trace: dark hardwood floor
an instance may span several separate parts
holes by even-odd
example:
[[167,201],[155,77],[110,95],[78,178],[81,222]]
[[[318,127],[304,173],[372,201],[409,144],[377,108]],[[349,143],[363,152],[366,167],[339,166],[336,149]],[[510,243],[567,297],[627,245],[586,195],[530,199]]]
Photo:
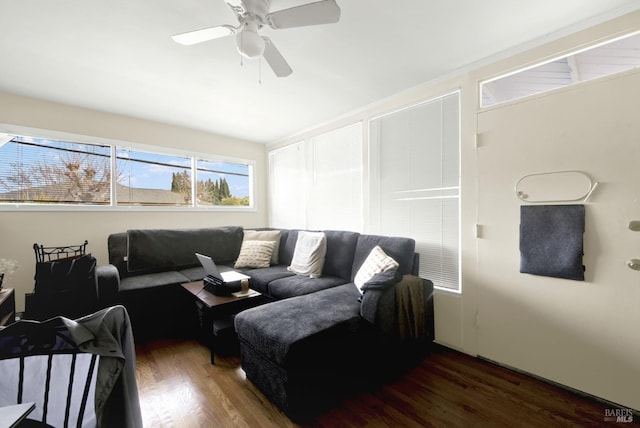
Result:
[[[341,405],[318,417],[311,426],[319,427],[583,427],[620,426],[615,422],[605,422],[605,410],[612,407],[492,364],[442,347],[437,348],[400,378],[372,391],[364,392],[344,400]],[[218,357],[215,365],[210,364],[208,348],[194,340],[174,340],[162,339],[137,346],[137,372],[144,427],[298,427],[278,410],[247,380],[236,356]]]

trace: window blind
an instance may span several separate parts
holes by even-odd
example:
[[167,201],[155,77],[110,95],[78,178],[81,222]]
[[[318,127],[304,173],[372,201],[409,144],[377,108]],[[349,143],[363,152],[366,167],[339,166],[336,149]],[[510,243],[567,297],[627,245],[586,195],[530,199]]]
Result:
[[102,205],[110,203],[110,182],[111,178],[110,159],[110,150],[108,146],[67,142],[17,136],[0,146],[0,202],[23,203],[94,204]]
[[362,231],[362,201],[363,183],[362,140],[362,123],[354,124],[269,152],[270,223],[271,227],[311,229],[312,230],[341,230]]
[[271,227],[288,228],[305,228],[306,176],[305,153],[304,141],[270,152],[269,156],[270,222]]
[[307,228],[320,230],[327,229],[358,231],[362,231],[362,126],[360,122],[310,139],[311,151],[311,177],[308,194]]
[[420,255],[420,276],[432,280],[436,286],[447,289],[460,290],[459,262],[460,194],[460,178],[459,157],[460,133],[459,92],[451,94],[372,119],[369,123],[370,132],[371,186],[370,228],[373,232],[391,235],[413,237],[416,241],[416,250]]

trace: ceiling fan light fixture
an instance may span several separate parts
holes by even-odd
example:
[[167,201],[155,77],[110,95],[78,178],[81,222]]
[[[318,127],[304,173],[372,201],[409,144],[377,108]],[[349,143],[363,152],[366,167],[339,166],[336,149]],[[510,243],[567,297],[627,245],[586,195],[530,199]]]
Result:
[[237,27],[229,25],[220,25],[179,34],[172,36],[175,42],[185,45],[191,45],[231,35],[236,35],[236,48],[243,58],[264,58],[267,63],[277,77],[285,77],[291,75],[292,69],[270,39],[265,36],[261,36],[257,33],[263,26],[267,25],[273,29],[281,29],[335,23],[339,21],[341,12],[336,0],[313,0],[309,3],[270,12],[271,0],[224,0],[236,16],[239,23]]
[[265,48],[265,42],[261,36],[256,32],[246,29],[240,32],[236,35],[237,47],[239,53],[248,58],[256,58],[263,55]]

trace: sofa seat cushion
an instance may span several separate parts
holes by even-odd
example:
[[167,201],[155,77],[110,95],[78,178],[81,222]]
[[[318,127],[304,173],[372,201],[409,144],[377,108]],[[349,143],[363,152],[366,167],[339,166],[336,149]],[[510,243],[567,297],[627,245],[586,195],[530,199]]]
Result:
[[235,325],[239,338],[243,343],[250,344],[251,348],[279,366],[289,366],[313,364],[314,355],[324,348],[328,353],[343,354],[330,343],[323,344],[326,338],[328,342],[335,342],[338,337],[350,338],[361,329],[371,326],[360,317],[359,293],[354,284],[350,283],[307,295],[278,301],[241,312],[235,319]]
[[[178,271],[178,272],[186,277],[191,281],[198,281],[203,279],[206,275],[205,269],[201,266],[197,266],[195,267],[185,268]],[[220,264],[216,264],[217,269],[221,273],[229,271],[240,271],[227,265]]]
[[190,282],[190,279],[184,275],[176,271],[168,271],[164,272],[153,273],[122,278],[120,284],[120,291],[127,291],[164,286],[183,283]]
[[330,276],[324,276],[320,278],[311,278],[300,275],[294,275],[271,281],[268,285],[268,294],[276,299],[285,299],[297,296],[301,296],[342,285],[347,282],[342,278]]
[[206,272],[202,266],[195,266],[197,267],[193,267],[182,269],[181,268],[178,272],[183,275],[189,279],[189,281],[196,281],[201,280],[206,276]]
[[273,281],[282,278],[294,276],[295,274],[287,270],[287,266],[283,265],[275,265],[267,268],[253,269],[243,269],[242,272],[251,277],[250,285],[252,289],[264,294],[268,294],[268,284]]

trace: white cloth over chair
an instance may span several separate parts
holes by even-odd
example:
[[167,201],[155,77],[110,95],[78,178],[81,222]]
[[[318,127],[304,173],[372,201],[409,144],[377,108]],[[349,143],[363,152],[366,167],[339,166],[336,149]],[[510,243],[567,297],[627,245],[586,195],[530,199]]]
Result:
[[[37,405],[28,418],[40,421],[56,427],[76,426],[81,427],[93,427],[97,426],[94,400],[96,383],[98,355],[72,352],[46,355],[40,355],[9,359],[0,361],[0,371],[3,375],[0,381],[1,395],[3,399],[15,397],[14,403],[33,402]],[[11,404],[3,401],[2,405]]]
[[34,401],[37,405],[28,418],[57,427],[111,427],[141,427],[142,423],[135,374],[135,353],[128,314],[123,306],[115,306],[73,321],[60,316],[44,322],[20,321],[0,330],[0,406]]

